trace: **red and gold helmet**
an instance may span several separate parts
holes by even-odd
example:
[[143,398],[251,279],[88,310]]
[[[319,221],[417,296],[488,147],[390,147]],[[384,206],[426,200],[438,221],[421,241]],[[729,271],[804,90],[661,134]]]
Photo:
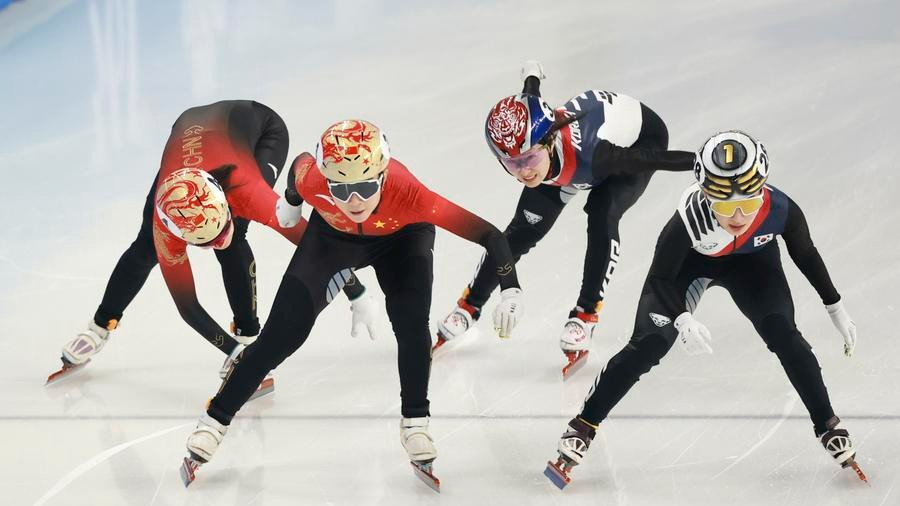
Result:
[[334,124],[327,128],[321,136],[316,148],[316,163],[321,173],[329,180],[334,182],[349,183],[375,178],[385,170],[390,160],[390,151],[386,136],[378,127],[365,120],[345,120]]
[[183,168],[172,173],[158,185],[156,195],[156,210],[160,219],[173,234],[193,245],[204,245],[217,239],[229,225],[231,220],[230,210],[225,193],[217,181],[207,172],[194,168]]

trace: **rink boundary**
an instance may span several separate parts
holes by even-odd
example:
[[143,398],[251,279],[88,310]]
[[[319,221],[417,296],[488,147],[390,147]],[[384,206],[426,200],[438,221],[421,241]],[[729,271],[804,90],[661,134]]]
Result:
[[[150,420],[194,420],[191,415],[156,415],[0,415],[0,422],[13,421],[72,421],[131,420],[135,421]],[[776,414],[768,415],[739,414],[735,415],[696,414],[644,415],[626,415],[609,416],[609,421],[622,420],[783,420],[809,420],[808,415],[791,415],[785,416]],[[238,417],[237,420],[252,419],[311,421],[327,420],[332,421],[337,419],[350,420],[394,420],[398,415],[331,414],[275,415],[249,415]],[[431,415],[432,420],[566,420],[571,419],[572,415],[552,415],[548,414],[526,415],[451,415]],[[841,420],[900,421],[900,414],[893,415],[840,415]]]

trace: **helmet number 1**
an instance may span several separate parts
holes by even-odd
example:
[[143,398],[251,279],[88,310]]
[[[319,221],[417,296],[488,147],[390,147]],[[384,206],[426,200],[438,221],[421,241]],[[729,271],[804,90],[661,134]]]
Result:
[[734,145],[729,143],[729,144],[722,145],[726,155],[725,163],[729,164],[733,162]]

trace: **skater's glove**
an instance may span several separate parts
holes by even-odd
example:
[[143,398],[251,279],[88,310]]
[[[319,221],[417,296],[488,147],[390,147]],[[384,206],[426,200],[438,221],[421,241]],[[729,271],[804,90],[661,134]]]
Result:
[[512,331],[521,317],[523,310],[522,299],[521,301],[522,290],[518,288],[507,288],[500,293],[501,299],[500,303],[495,308],[493,314],[493,320],[495,331],[497,331],[500,338],[508,338],[512,336]]
[[351,337],[357,337],[364,328],[372,341],[378,337],[375,328],[375,316],[378,310],[378,305],[372,296],[364,292],[363,294],[351,301],[352,322]]
[[283,194],[278,200],[276,204],[276,215],[279,225],[284,228],[291,228],[297,225],[302,220],[302,206],[294,206],[287,202]]
[[857,340],[857,333],[856,326],[852,319],[844,307],[841,300],[833,304],[825,306],[828,313],[834,325],[841,334],[844,340],[844,355],[851,358],[855,348]]
[[694,319],[693,315],[689,312],[684,312],[677,317],[674,322],[674,326],[678,332],[677,339],[684,351],[689,355],[708,354],[712,354],[713,351],[710,345],[711,339],[711,335],[706,326]]
[[546,77],[543,70],[542,66],[540,62],[536,60],[527,60],[523,65],[520,72],[521,81],[525,81],[525,79],[532,76],[537,78],[540,80],[544,80]]

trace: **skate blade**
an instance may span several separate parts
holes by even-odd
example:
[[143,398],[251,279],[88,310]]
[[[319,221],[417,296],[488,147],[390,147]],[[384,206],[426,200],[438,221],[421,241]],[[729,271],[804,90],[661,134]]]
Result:
[[570,361],[562,368],[562,375],[564,380],[570,377],[587,363],[587,358],[589,354],[588,350],[581,352],[574,352],[571,354],[566,354]]
[[571,478],[557,465],[559,464],[548,461],[547,466],[544,471],[544,475],[556,486],[561,490],[571,482]]
[[69,376],[71,374],[80,370],[92,361],[89,359],[82,364],[76,365],[70,365],[64,362],[64,364],[61,369],[49,375],[45,383],[45,386]]
[[274,378],[265,378],[258,388],[248,400],[252,400],[263,396],[273,392],[274,390]]
[[434,354],[434,352],[447,343],[447,340],[438,333],[437,338],[437,340],[433,346],[430,353]]
[[195,473],[202,463],[189,457],[184,457],[180,470],[180,475],[184,485],[187,488],[196,478]]
[[850,458],[847,463],[845,467],[851,467],[856,474],[859,479],[869,485],[869,483],[866,476],[853,458]]
[[426,464],[418,464],[414,462],[410,462],[411,465],[417,477],[436,492],[440,493],[440,480],[432,473],[432,465],[430,462]]

